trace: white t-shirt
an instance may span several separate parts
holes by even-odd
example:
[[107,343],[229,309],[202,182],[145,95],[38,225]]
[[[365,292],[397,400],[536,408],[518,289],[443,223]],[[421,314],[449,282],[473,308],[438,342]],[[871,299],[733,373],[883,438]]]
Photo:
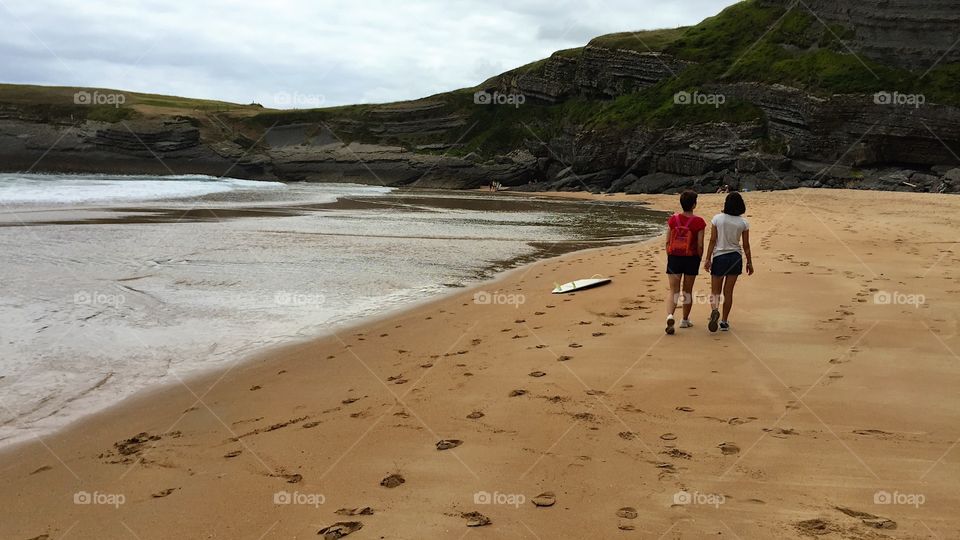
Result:
[[740,241],[743,232],[749,230],[749,224],[745,218],[722,213],[714,216],[711,222],[717,229],[717,242],[713,257],[715,257],[729,253],[742,252]]

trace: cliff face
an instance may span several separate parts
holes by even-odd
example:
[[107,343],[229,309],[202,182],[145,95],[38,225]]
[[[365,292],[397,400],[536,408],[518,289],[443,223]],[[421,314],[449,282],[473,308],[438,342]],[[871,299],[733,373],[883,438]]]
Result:
[[[960,49],[956,48],[960,26],[960,11],[955,0],[807,0],[797,4],[794,9],[811,11],[825,23],[839,25],[854,32],[848,43],[853,50],[880,63],[914,69],[926,70],[938,62],[954,62],[960,59]],[[786,8],[794,4],[795,0],[765,0],[768,4],[778,5]]]
[[4,171],[133,173],[150,174],[207,174],[217,176],[231,174],[249,178],[268,178],[261,156],[244,156],[244,147],[235,143],[202,141],[199,128],[184,120],[171,118],[113,123],[91,121],[69,122],[51,122],[21,115],[8,109],[0,117],[0,166]]
[[[673,192],[688,188],[711,192],[721,185],[757,189],[815,186],[926,191],[960,191],[960,108],[923,98],[923,102],[885,101],[868,92],[835,93],[768,82],[727,80],[728,59],[712,55],[718,46],[737,40],[737,19],[758,14],[780,21],[792,0],[757,0],[712,26],[672,30],[674,47],[631,49],[629,40],[599,38],[582,49],[561,52],[535,64],[496,76],[476,88],[408,102],[313,111],[269,111],[264,113],[163,115],[115,122],[41,118],[16,105],[0,104],[0,169],[13,170],[176,174],[193,173],[288,180],[357,182],[395,186],[473,188],[496,181],[523,191],[545,189],[644,192]],[[754,47],[752,36],[730,54],[745,64],[756,61],[741,53],[764,50],[777,61],[816,60],[802,69],[832,61],[858,72],[863,66],[840,45],[827,57],[823,38],[840,33],[852,48],[886,66],[930,67],[935,63],[949,67],[960,53],[952,50],[960,23],[960,8],[943,1],[864,0],[858,3],[806,0],[816,17],[798,34]],[[675,106],[673,91],[680,90],[723,97],[724,104]],[[525,102],[515,107],[474,101],[474,91],[523,96]],[[803,73],[808,80],[837,76],[830,65],[824,73]],[[901,80],[923,77],[902,70]],[[784,34],[758,27],[763,36]],[[837,26],[828,31],[818,21]],[[663,109],[666,117],[651,121]],[[807,13],[802,3],[793,10]],[[819,32],[811,41],[811,26]]]
[[530,98],[555,103],[574,97],[609,99],[651,86],[684,70],[690,63],[659,52],[640,52],[632,50],[612,49],[587,45],[577,57],[555,55],[545,60],[542,69],[520,69],[496,77],[481,85],[500,92],[522,94]]

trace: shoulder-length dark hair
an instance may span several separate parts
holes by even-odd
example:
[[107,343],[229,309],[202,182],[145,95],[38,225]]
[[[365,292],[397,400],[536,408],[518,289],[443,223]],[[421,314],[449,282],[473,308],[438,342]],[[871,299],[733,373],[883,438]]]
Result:
[[722,213],[734,216],[742,216],[746,211],[746,206],[741,194],[738,192],[732,192],[727,195]]

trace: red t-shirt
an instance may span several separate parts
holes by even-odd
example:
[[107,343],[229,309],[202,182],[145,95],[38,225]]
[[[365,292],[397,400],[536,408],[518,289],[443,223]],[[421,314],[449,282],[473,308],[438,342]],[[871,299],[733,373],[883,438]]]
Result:
[[[671,250],[671,255],[686,256],[697,256],[699,232],[705,230],[707,226],[705,220],[698,216],[688,217],[681,214],[674,214],[668,221],[668,227],[670,228]],[[685,240],[687,249],[685,253],[676,251],[674,239],[674,231],[681,225],[685,225],[686,228],[690,230],[691,238]]]

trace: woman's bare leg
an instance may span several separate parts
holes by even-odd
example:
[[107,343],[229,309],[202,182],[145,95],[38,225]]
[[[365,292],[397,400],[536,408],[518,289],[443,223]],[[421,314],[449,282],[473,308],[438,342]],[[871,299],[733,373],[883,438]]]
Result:
[[711,276],[711,291],[710,302],[712,310],[718,310],[720,301],[722,294],[724,282],[724,277],[720,276]]
[[723,311],[721,321],[729,321],[729,315],[733,307],[734,289],[739,276],[735,275],[727,276],[722,288],[723,296]]
[[680,275],[669,274],[668,276],[670,292],[666,303],[667,307],[667,315],[672,315],[675,313],[681,288],[681,280],[682,276]]
[[718,309],[723,287],[724,277],[720,276],[711,276],[711,294],[710,298],[711,308],[712,308],[708,325],[709,332],[716,332],[718,329],[718,322],[720,318]]
[[696,280],[696,276],[683,276],[682,285],[682,289],[684,298],[683,305],[683,320],[689,320],[692,309],[693,301],[694,300],[693,293],[694,285]]

